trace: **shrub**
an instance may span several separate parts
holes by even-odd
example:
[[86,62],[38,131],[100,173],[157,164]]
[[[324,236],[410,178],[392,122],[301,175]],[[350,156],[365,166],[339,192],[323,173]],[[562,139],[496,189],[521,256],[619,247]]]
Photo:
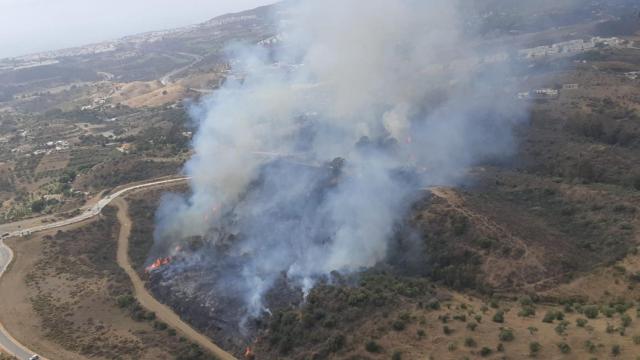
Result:
[[621,355],[619,354],[623,351],[620,349],[620,345],[616,345],[618,344],[611,346],[611,355],[616,356]]
[[535,308],[534,308],[531,306],[525,306],[520,310],[521,311],[517,314],[522,317],[527,317],[534,316],[536,313]]
[[44,199],[40,199],[33,202],[32,201],[31,208],[32,212],[37,213],[41,212],[45,209],[46,205],[46,201],[45,203]]
[[614,308],[607,306],[602,308],[602,312],[605,316],[609,318],[613,317],[613,316],[616,312],[615,308]]
[[399,317],[399,319],[405,322],[409,322],[411,319],[411,314],[407,312],[403,312]]
[[448,351],[452,352],[457,350],[457,343],[453,342],[448,344]]
[[564,334],[569,324],[569,322],[567,321],[562,321],[556,326],[555,330],[557,334],[562,335]]
[[635,345],[640,345],[640,335],[634,335],[632,339]]
[[346,343],[346,338],[343,334],[339,334],[331,337],[328,342],[328,350],[333,353],[337,352],[343,348]]
[[134,320],[140,322],[146,320],[147,320],[146,315],[144,311],[132,311],[131,315]]
[[499,335],[499,339],[502,341],[513,341],[515,338],[514,334],[512,329],[506,328],[501,328],[500,331]]
[[623,327],[627,327],[631,325],[632,320],[630,316],[626,314],[625,314],[621,316],[622,325]]
[[528,296],[522,296],[524,297],[520,298],[520,304],[523,306],[532,306],[533,304],[533,300]]
[[494,322],[499,323],[503,323],[504,321],[504,311],[500,310],[498,310],[494,315],[492,319]]
[[467,347],[476,347],[477,345],[476,341],[472,338],[471,337],[467,337],[464,342],[464,345]]
[[449,335],[453,333],[453,330],[447,326],[445,326],[447,325],[443,326],[443,332],[445,335]]
[[571,352],[571,350],[570,346],[566,343],[562,342],[557,345],[559,349],[562,354],[567,354]]
[[403,331],[406,327],[406,325],[404,321],[400,320],[397,320],[393,322],[392,327],[395,331]]
[[432,310],[439,310],[440,308],[440,302],[436,300],[432,300],[434,301],[430,301],[427,306]]
[[546,323],[552,323],[556,318],[556,313],[553,311],[548,311],[543,318],[543,320],[542,321]]
[[614,345],[613,345],[611,349],[611,354],[615,357],[621,354],[621,349],[620,345],[616,345],[618,344]]
[[585,343],[585,348],[589,353],[593,353],[595,352],[597,348],[595,344],[592,341],[588,340]]
[[460,216],[453,219],[453,231],[456,236],[460,236],[464,235],[467,231],[469,226],[469,223],[467,218],[463,216]]
[[146,320],[151,321],[152,321],[156,319],[156,315],[155,312],[145,312],[144,317]]
[[487,347],[483,347],[480,351],[480,355],[483,357],[487,357],[487,356],[491,355],[492,351],[491,349]]
[[635,282],[640,282],[640,272],[636,272],[632,274],[629,274],[628,276],[630,281]]
[[117,297],[116,300],[117,303],[120,308],[126,308],[133,304],[135,300],[135,298],[130,294],[125,294]]
[[633,306],[630,304],[628,304],[623,301],[618,303],[614,305],[615,310],[621,314],[624,314],[627,310],[631,308]]
[[374,353],[379,353],[382,351],[382,347],[375,341],[373,340],[369,340],[365,345],[365,349],[367,352]]
[[166,323],[159,321],[155,321],[154,324],[154,328],[158,330],[166,330],[168,326],[167,325]]
[[576,321],[576,325],[579,327],[585,327],[588,322],[588,320],[583,318],[578,318]]
[[478,324],[477,323],[473,323],[469,322],[471,323],[467,323],[467,329],[469,329],[471,331],[475,331],[475,328],[476,330]]
[[533,356],[534,356],[538,354],[542,347],[540,343],[536,342],[531,342],[529,345],[530,355]]
[[591,305],[592,306],[587,306],[583,308],[584,315],[588,318],[591,319],[596,319],[599,313],[599,310],[597,306]]
[[418,329],[416,333],[419,338],[422,338],[426,336],[426,332],[422,329]]
[[402,353],[399,351],[395,351],[392,356],[392,360],[402,360]]
[[462,314],[463,315],[454,315],[453,318],[455,320],[463,322],[466,322],[467,318],[466,320],[466,315]]

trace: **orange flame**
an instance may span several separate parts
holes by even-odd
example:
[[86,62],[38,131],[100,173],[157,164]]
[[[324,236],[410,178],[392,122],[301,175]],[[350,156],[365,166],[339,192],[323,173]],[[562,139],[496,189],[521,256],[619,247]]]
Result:
[[216,216],[219,211],[220,211],[220,207],[216,205],[214,205],[211,210],[211,213],[207,213],[203,214],[203,218],[204,222],[208,222],[211,217],[212,216]]
[[250,347],[247,347],[244,354],[245,359],[250,360],[251,360],[255,359],[255,355],[253,351]]
[[151,265],[146,268],[146,273],[148,273],[158,269],[170,263],[171,261],[171,257],[167,257],[165,258],[159,258],[154,261]]

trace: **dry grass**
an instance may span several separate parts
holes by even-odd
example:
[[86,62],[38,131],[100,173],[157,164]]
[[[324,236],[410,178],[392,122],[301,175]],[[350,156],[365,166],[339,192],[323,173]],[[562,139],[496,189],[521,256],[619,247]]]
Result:
[[66,169],[69,163],[71,152],[67,151],[59,152],[53,152],[50,154],[44,156],[40,161],[38,165],[35,170],[35,174],[50,172],[62,171]]

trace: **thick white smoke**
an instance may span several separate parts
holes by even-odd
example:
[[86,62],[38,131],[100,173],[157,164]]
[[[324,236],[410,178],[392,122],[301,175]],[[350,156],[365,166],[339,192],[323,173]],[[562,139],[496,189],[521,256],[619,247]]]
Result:
[[308,0],[286,6],[286,18],[282,29],[284,41],[274,52],[259,46],[234,48],[234,70],[243,80],[230,80],[197,108],[199,128],[193,143],[195,154],[185,168],[191,179],[192,194],[187,198],[166,198],[158,214],[159,225],[158,242],[175,240],[188,236],[208,234],[221,223],[219,217],[233,215],[226,229],[235,236],[219,255],[235,259],[238,265],[223,283],[242,295],[251,316],[263,310],[263,295],[281,274],[307,289],[316,277],[335,270],[349,272],[372,266],[385,259],[394,226],[402,218],[422,187],[437,184],[455,184],[465,169],[482,160],[511,152],[511,125],[521,114],[508,87],[508,62],[492,63],[484,60],[500,50],[486,48],[480,40],[466,35],[456,0]]

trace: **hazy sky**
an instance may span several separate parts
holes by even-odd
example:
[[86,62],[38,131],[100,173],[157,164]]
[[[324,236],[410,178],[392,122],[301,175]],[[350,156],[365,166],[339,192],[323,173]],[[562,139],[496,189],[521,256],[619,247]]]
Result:
[[0,0],[0,58],[74,46],[112,39],[145,31],[166,29],[200,22],[225,13],[248,9],[276,1],[272,0],[99,0]]

